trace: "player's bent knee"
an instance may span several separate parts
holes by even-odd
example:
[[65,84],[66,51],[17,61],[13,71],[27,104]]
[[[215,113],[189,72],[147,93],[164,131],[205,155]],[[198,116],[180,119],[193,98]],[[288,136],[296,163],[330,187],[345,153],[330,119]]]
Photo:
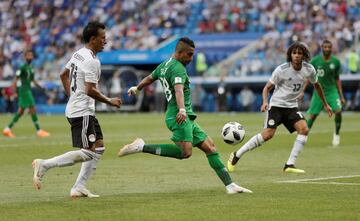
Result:
[[309,132],[309,129],[306,127],[300,129],[298,134],[299,134],[307,136]]
[[267,141],[273,138],[274,134],[272,133],[264,133],[266,134],[262,134],[262,136],[265,142],[266,141]]

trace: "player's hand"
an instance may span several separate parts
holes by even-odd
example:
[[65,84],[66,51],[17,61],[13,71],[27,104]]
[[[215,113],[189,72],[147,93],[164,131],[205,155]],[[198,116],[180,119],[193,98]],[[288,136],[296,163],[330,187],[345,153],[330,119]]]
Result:
[[267,103],[263,103],[261,107],[261,112],[265,112],[268,108],[268,103],[266,102]]
[[340,100],[342,105],[345,105],[346,104],[346,100],[343,96]]
[[133,86],[128,89],[128,94],[129,96],[136,95],[137,94],[139,90],[138,90],[137,86]]
[[331,117],[333,113],[331,107],[330,108],[329,104],[326,104],[324,107],[327,112],[328,112],[328,116]]
[[186,115],[186,110],[184,108],[180,108],[178,113],[176,117],[176,122],[179,124],[181,124],[186,121],[187,113]]
[[110,105],[112,106],[116,106],[114,107],[120,108],[120,107],[122,103],[121,99],[117,98],[110,98]]

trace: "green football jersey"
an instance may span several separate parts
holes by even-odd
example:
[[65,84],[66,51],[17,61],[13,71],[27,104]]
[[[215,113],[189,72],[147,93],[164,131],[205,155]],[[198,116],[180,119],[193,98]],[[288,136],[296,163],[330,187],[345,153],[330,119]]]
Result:
[[161,82],[166,99],[168,103],[166,113],[166,119],[175,117],[179,110],[176,102],[175,91],[174,89],[176,84],[182,84],[184,87],[184,101],[186,112],[190,119],[195,119],[196,115],[192,109],[191,95],[190,86],[190,82],[185,68],[183,64],[174,58],[170,58],[159,65],[157,67],[152,73],[153,79],[157,80],[157,78]]
[[334,56],[330,56],[332,57],[327,61],[324,60],[322,55],[317,55],[319,56],[315,56],[312,60],[311,63],[317,71],[318,81],[322,87],[325,93],[336,91],[337,91],[336,83],[336,79],[340,77],[339,76],[341,72],[341,64],[339,60]]
[[31,82],[32,82],[34,78],[34,74],[32,66],[28,64],[23,64],[20,68],[16,73],[16,76],[20,78],[20,82],[19,89],[20,92],[24,92],[31,91]]

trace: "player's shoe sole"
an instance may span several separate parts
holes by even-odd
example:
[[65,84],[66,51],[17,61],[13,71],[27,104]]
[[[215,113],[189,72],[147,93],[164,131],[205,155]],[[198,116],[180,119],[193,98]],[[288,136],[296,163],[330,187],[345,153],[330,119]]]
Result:
[[99,195],[91,193],[90,191],[85,188],[73,189],[75,188],[71,189],[70,196],[73,198],[85,197],[92,198],[96,198],[100,197]]
[[235,171],[235,166],[239,159],[240,158],[236,157],[236,152],[232,152],[230,155],[229,160],[227,162],[227,168],[229,172],[231,172]]
[[143,139],[139,138],[136,138],[132,143],[124,145],[119,151],[118,153],[118,157],[121,157],[127,155],[136,153],[141,152],[144,145],[145,144]]
[[299,169],[297,168],[293,165],[285,165],[284,169],[282,170],[286,173],[298,173],[300,174],[305,173],[305,170]]

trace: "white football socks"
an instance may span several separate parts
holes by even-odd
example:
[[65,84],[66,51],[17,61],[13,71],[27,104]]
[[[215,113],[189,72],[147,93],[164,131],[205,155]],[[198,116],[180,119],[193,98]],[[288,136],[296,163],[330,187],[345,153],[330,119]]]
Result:
[[252,150],[260,146],[264,143],[264,140],[260,132],[259,134],[255,135],[248,141],[237,151],[236,152],[236,157],[241,158],[241,156],[250,150]]
[[95,148],[95,155],[94,159],[87,161],[82,163],[80,171],[76,181],[73,187],[71,188],[75,189],[73,188],[85,187],[85,185],[88,179],[90,179],[90,178],[96,169],[96,166],[98,161],[101,157],[103,154],[105,150],[105,147],[97,147],[99,148]]
[[71,151],[65,153],[61,155],[48,159],[44,160],[42,163],[45,168],[48,169],[55,167],[62,167],[69,166],[73,165],[78,162],[83,162],[88,161],[94,158],[96,154],[90,150],[82,149],[81,150]]
[[294,165],[296,160],[296,159],[303,148],[307,141],[307,137],[308,136],[299,134],[300,135],[297,135],[296,139],[293,146],[291,153],[288,160],[286,164],[289,165]]

